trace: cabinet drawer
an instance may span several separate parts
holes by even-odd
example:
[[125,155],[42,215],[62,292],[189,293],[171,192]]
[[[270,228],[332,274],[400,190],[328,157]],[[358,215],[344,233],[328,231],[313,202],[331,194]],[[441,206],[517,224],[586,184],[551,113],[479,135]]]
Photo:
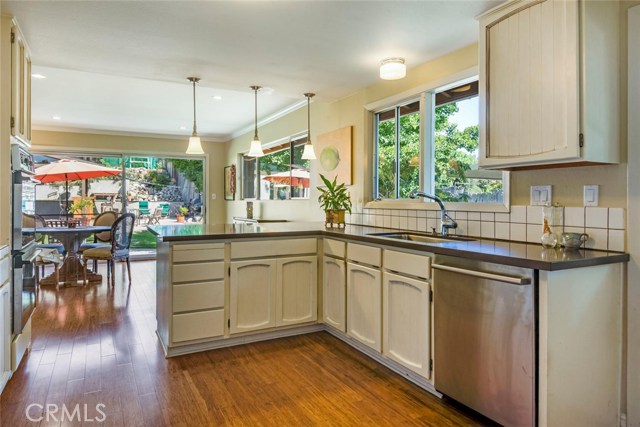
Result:
[[172,342],[178,342],[189,341],[210,338],[224,335],[224,309],[194,313],[182,314],[173,315],[173,325]]
[[236,242],[231,242],[231,259],[245,258],[268,257],[287,255],[317,254],[317,242],[315,238],[309,238],[307,239],[300,239],[248,241]]
[[330,255],[335,257],[344,258],[346,253],[346,243],[341,241],[330,239],[323,239],[323,250],[325,254]]
[[196,283],[173,285],[173,312],[176,313],[182,312],[216,308],[224,306],[224,280],[213,282]]
[[349,260],[355,261],[361,263],[367,264],[373,266],[380,267],[381,263],[381,249],[376,247],[357,244],[352,243],[348,243],[347,250],[347,255]]
[[172,274],[172,282],[175,283],[184,282],[207,281],[222,279],[224,279],[224,262],[220,261],[221,262],[212,262],[192,264],[176,264],[172,266],[173,273]]
[[389,270],[402,274],[428,279],[430,278],[431,264],[431,257],[401,252],[397,251],[385,250],[383,254],[383,268]]
[[224,260],[224,243],[218,243],[216,244],[193,244],[173,245],[173,263],[190,262],[207,261]]

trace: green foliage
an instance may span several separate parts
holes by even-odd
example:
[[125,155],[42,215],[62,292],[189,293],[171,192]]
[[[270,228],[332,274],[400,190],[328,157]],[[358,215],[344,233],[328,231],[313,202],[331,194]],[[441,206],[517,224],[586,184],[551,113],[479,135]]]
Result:
[[[461,131],[455,123],[450,123],[449,118],[460,110],[456,102],[435,108],[434,178],[436,195],[446,201],[466,202],[472,199],[493,198],[502,191],[502,184],[501,180],[479,179],[468,179],[466,173],[476,167],[476,155],[478,148],[478,125],[470,126]],[[399,198],[407,198],[411,192],[419,190],[420,174],[419,162],[421,145],[420,136],[420,116],[418,112],[400,116],[399,124],[399,173]],[[395,118],[378,123],[378,193],[384,198],[396,198],[396,155]]]
[[178,209],[181,216],[185,216],[188,213],[189,209],[188,207],[184,206],[180,206]]
[[147,174],[146,179],[157,191],[163,187],[171,184],[171,178],[167,172],[163,170],[150,170]]
[[167,161],[172,163],[178,172],[180,172],[185,178],[194,183],[195,186],[198,192],[202,193],[203,189],[203,179],[204,173],[203,168],[203,164],[202,160],[192,159],[167,159]]
[[320,205],[325,211],[330,210],[347,210],[350,214],[352,205],[349,194],[348,194],[344,183],[337,184],[337,177],[330,181],[320,173],[320,176],[326,187],[327,188],[317,187],[321,194],[318,198]]
[[81,197],[81,198],[72,203],[69,207],[69,213],[82,213],[83,209],[87,207],[92,208],[93,208],[94,204],[93,199],[90,197]]
[[157,241],[155,236],[150,231],[146,230],[142,230],[140,231],[134,231],[132,235],[131,248],[156,248]]

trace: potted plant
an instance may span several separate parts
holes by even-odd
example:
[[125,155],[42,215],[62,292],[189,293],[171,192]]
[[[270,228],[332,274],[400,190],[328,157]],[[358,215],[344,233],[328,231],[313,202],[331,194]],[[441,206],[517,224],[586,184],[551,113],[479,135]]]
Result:
[[321,174],[319,175],[327,188],[317,187],[321,194],[318,198],[320,205],[325,211],[326,218],[325,225],[333,227],[334,224],[345,227],[345,211],[351,212],[352,203],[344,183],[338,184],[336,176],[331,182]]
[[90,222],[92,214],[93,216],[94,203],[92,197],[80,197],[75,200],[69,207],[69,212],[76,216],[80,216],[80,218],[82,225],[88,225]]
[[187,207],[183,205],[178,208],[178,214],[176,218],[177,220],[177,222],[181,223],[185,222],[185,217],[189,210],[188,207]]

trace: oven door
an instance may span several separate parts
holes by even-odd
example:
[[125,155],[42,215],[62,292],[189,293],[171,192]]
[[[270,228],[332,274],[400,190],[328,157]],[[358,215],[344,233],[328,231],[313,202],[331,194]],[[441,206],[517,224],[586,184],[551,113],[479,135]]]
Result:
[[29,175],[19,172],[14,172],[12,213],[13,226],[12,224],[13,239],[12,250],[17,251],[22,250],[35,241],[35,232],[31,223],[31,229],[25,230],[24,215],[34,216],[35,212],[36,184]]
[[26,252],[17,252],[13,257],[13,270],[14,274],[13,289],[13,334],[20,334],[34,311],[36,306],[36,294],[35,261],[39,252],[33,243]]

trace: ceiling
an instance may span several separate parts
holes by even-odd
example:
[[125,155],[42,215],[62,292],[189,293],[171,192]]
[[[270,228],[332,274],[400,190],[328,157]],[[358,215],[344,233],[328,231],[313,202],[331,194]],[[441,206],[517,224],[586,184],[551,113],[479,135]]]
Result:
[[202,80],[197,89],[198,132],[204,139],[225,140],[250,130],[253,126],[254,100],[250,85],[256,84],[269,88],[258,93],[258,115],[260,121],[306,104],[303,92],[316,92],[318,101],[331,102],[378,81],[378,64],[381,59],[392,56],[405,57],[410,74],[412,67],[475,42],[479,36],[475,16],[499,4],[503,0],[342,1],[2,1],[2,12],[16,16],[32,51],[33,72],[44,75],[47,79],[33,79],[32,116],[34,129],[71,129],[102,132],[163,135],[190,135],[192,123],[192,90],[186,76],[199,76]]

